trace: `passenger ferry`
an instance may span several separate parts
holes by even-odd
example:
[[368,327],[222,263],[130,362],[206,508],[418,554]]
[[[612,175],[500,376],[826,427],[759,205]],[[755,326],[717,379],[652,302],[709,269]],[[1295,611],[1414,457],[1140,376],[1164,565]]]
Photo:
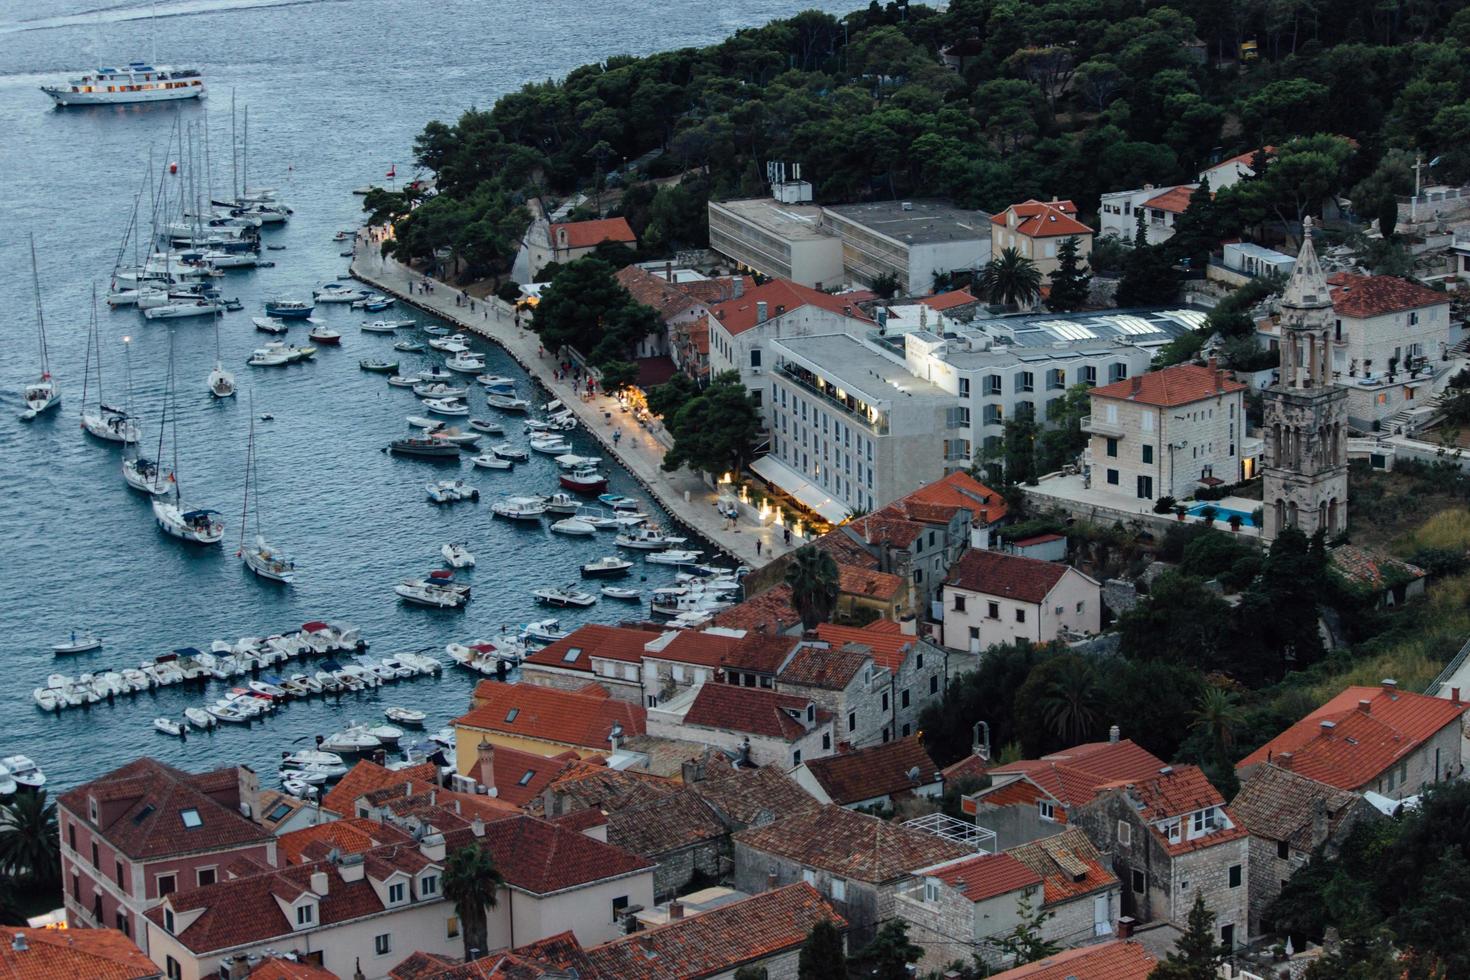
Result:
[[104,105],[167,101],[202,98],[207,88],[199,70],[156,66],[134,61],[124,69],[105,67],[97,69],[95,73],[72,79],[65,85],[42,86],[42,90],[60,106]]

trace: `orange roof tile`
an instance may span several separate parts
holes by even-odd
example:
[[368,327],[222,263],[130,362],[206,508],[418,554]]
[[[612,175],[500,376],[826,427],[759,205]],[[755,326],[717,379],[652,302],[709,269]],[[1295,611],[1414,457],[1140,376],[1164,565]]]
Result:
[[1019,204],[1014,204],[991,218],[992,223],[1008,227],[1010,214],[1018,220],[1013,231],[1031,238],[1082,235],[1092,235],[1093,229],[1076,220],[1077,208],[1071,200],[1056,200],[1044,202],[1033,199]]
[[989,772],[999,785],[976,794],[986,803],[992,791],[1004,788],[999,777],[1006,775],[1020,775],[1043,790],[1058,802],[1068,807],[1088,802],[1096,796],[1102,786],[1115,782],[1144,777],[1155,773],[1166,764],[1130,740],[1125,739],[1115,743],[1109,742],[1088,743],[1034,760],[1025,760],[993,767]]
[[614,728],[619,728],[624,737],[643,734],[646,730],[646,709],[607,697],[598,697],[521,683],[501,684],[478,685],[474,696],[479,705],[453,722],[456,727],[495,732],[525,738],[599,750],[607,748]]
[[[810,760],[805,763],[806,768],[832,802],[844,806],[878,798],[910,793],[919,786],[937,782],[938,768],[915,735],[893,741],[837,755]],[[918,771],[917,782],[909,776],[914,770]]]
[[1110,398],[1163,407],[1174,407],[1246,390],[1247,386],[1237,381],[1226,371],[1202,365],[1185,363],[1127,378],[1093,390],[1090,395],[1095,398]]
[[1135,941],[1115,940],[1103,944],[1082,947],[1061,952],[1032,963],[992,975],[991,980],[1103,980],[1146,980],[1158,961]]
[[764,629],[768,632],[781,632],[800,621],[792,604],[792,592],[789,586],[783,583],[720,612],[710,621],[713,626],[751,631]]
[[962,893],[970,902],[977,903],[1012,892],[1041,885],[1043,879],[1029,867],[1007,853],[979,855],[929,870],[926,875],[938,878]]
[[[278,851],[284,864],[303,864],[303,852],[317,848],[334,849],[345,854],[359,854],[385,843],[401,843],[408,839],[407,835],[392,827],[378,821],[355,817],[344,818],[303,828],[278,837]],[[306,860],[318,860],[324,857],[322,852]]]
[[1250,150],[1221,161],[1207,169],[1214,170],[1227,167],[1233,164],[1242,164],[1250,168],[1258,152],[1264,151],[1268,158],[1275,155],[1277,147],[1266,145],[1259,150]]
[[[552,245],[557,248],[593,248],[604,242],[636,243],[637,239],[625,218],[621,217],[575,222],[551,224],[550,229]],[[559,234],[565,229],[567,241],[564,246],[558,242]]]
[[728,301],[733,298],[735,280],[740,279],[742,293],[756,288],[757,284],[753,276],[725,276],[674,284],[682,291],[693,298],[705,304],[714,304]]
[[817,630],[818,638],[840,648],[851,644],[868,649],[876,664],[896,673],[901,667],[916,642],[913,636],[893,631],[878,625],[886,621],[881,620],[876,623],[861,627],[844,626],[830,623],[819,624]]
[[782,685],[798,685],[830,690],[840,690],[845,688],[871,658],[867,653],[852,647],[835,648],[819,644],[805,646],[799,650],[779,676]]
[[321,967],[277,956],[267,956],[248,973],[249,980],[338,980],[337,975]]
[[1040,876],[1043,882],[1043,907],[1071,900],[1102,888],[1114,887],[1119,880],[1104,863],[1104,858],[1081,829],[1069,827],[1060,833],[1011,848],[1005,852],[1027,866]]
[[[108,928],[50,930],[0,926],[0,980],[135,980],[160,976],[160,970],[129,938],[117,930]],[[24,937],[26,949],[18,952],[13,946],[17,935]]]
[[1237,771],[1268,761],[1340,789],[1357,790],[1371,785],[1387,770],[1449,725],[1459,725],[1467,704],[1397,689],[1361,686],[1348,688],[1237,763]]
[[358,799],[380,789],[390,786],[400,786],[409,783],[425,786],[437,785],[438,770],[434,763],[426,763],[393,772],[369,760],[361,760],[322,798],[321,807],[344,817],[355,815],[355,804]]
[[978,302],[978,298],[965,289],[959,289],[922,298],[918,301],[923,305],[938,311],[943,311],[960,306]]
[[978,548],[972,548],[950,567],[944,584],[986,595],[994,595],[1034,604],[1042,604],[1069,570],[1068,565]]
[[998,493],[962,471],[957,471],[912,492],[903,499],[907,501],[952,505],[965,507],[970,510],[974,523],[981,526],[999,521],[1007,515],[1008,507],[1003,497]]
[[1198,185],[1179,185],[1168,189],[1155,197],[1146,201],[1143,206],[1181,215],[1188,207],[1192,193]]
[[537,651],[526,658],[526,662],[548,667],[587,672],[592,672],[591,658],[596,657],[634,663],[641,662],[644,645],[657,637],[658,633],[645,630],[595,624],[589,624],[577,628],[569,635]]
[[674,284],[634,264],[617,271],[615,278],[630,294],[634,300],[655,310],[663,320],[667,320],[688,312],[700,306],[700,302]]
[[759,827],[750,827],[733,835],[737,848],[742,846],[784,857],[808,867],[864,882],[880,884],[903,878],[915,870],[974,855],[974,850],[943,838],[835,805],[826,805],[797,813]]
[[1328,277],[1334,310],[1338,315],[1360,318],[1372,317],[1449,303],[1449,298],[1446,294],[1402,278],[1388,275],[1366,276],[1344,273],[1336,273]]
[[[683,719],[683,724],[796,741],[809,732],[805,719],[810,700],[799,696],[780,694],[766,689],[741,687],[715,682],[702,685]],[[815,711],[817,724],[830,719],[830,713],[819,708]]]
[[829,294],[783,279],[776,279],[744,292],[742,297],[731,299],[711,308],[710,314],[731,336],[737,335],[757,326],[758,302],[765,302],[768,322],[808,304],[862,321],[868,321],[869,317],[858,307],[854,299]]
[[645,651],[646,658],[713,668],[719,668],[733,649],[741,642],[741,638],[692,630],[678,632],[658,649]]

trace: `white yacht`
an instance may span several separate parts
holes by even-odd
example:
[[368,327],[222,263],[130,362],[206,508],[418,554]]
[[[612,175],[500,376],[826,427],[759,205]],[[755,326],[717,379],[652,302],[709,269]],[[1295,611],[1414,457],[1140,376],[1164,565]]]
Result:
[[110,105],[181,100],[203,98],[207,92],[202,72],[191,68],[176,68],[164,65],[153,66],[143,62],[131,62],[124,68],[102,67],[58,85],[43,85],[40,89],[62,107],[96,105]]
[[14,755],[0,759],[0,765],[9,771],[11,778],[21,787],[34,790],[43,787],[46,781],[46,777],[40,768],[29,758],[23,755]]
[[493,503],[491,508],[494,515],[515,520],[528,521],[538,521],[545,512],[544,500],[539,497],[513,496]]
[[21,415],[22,420],[29,421],[59,406],[61,399],[60,390],[50,372],[44,321],[42,310],[34,240],[31,235],[30,243],[32,268],[40,351],[40,375],[38,380],[26,385],[23,391],[23,399],[27,408]]

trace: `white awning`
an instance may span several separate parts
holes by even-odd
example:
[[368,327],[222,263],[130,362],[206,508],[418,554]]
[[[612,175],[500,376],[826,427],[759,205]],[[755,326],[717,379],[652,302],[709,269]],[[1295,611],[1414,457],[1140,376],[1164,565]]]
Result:
[[840,523],[850,517],[850,510],[846,504],[834,498],[823,489],[808,480],[790,467],[770,456],[764,456],[752,462],[749,467],[759,476],[794,498],[824,519],[834,524]]

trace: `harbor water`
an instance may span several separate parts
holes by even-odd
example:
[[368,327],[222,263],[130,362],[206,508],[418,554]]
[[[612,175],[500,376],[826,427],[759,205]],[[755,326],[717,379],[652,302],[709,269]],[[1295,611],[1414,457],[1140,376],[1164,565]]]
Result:
[[[0,6],[0,170],[6,177],[0,204],[0,310],[6,341],[0,361],[0,566],[6,569],[0,605],[0,755],[31,755],[61,790],[145,753],[188,769],[249,762],[269,778],[279,754],[356,720],[378,723],[389,704],[426,710],[430,732],[464,711],[477,676],[451,665],[442,647],[552,615],[566,626],[636,616],[638,607],[608,599],[587,610],[546,610],[531,599],[532,588],[578,581],[577,565],[615,550],[610,531],[585,540],[492,518],[488,503],[501,495],[557,490],[554,462],[539,456],[509,472],[442,468],[381,452],[422,409],[412,394],[358,368],[361,358],[401,359],[404,370],[443,358],[392,352],[393,341],[424,333],[361,334],[362,312],[318,305],[316,317],[343,333],[341,348],[322,347],[313,362],[282,368],[247,368],[249,352],[270,339],[250,324],[270,296],[300,296],[347,271],[335,234],[361,219],[353,187],[409,174],[412,140],[425,121],[492,103],[499,94],[613,54],[711,43],[739,28],[816,6],[840,12],[845,4],[807,0],[756,0],[712,14],[707,5],[626,0],[260,2],[188,0],[110,4],[58,1]],[[240,384],[238,398],[212,401],[205,384],[216,355],[210,320],[148,321],[131,308],[99,309],[103,393],[110,404],[130,400],[145,426],[144,453],[155,452],[171,330],[177,357],[179,477],[185,505],[218,509],[226,521],[224,547],[197,549],[162,535],[145,500],[122,483],[119,447],[94,441],[79,429],[91,287],[103,295],[152,147],[155,180],[170,158],[163,147],[176,120],[208,125],[216,193],[230,185],[230,94],[250,109],[249,182],[274,188],[295,213],[288,225],[262,231],[274,268],[232,272],[219,285],[245,306],[221,321],[221,359]],[[425,649],[446,664],[441,679],[415,678],[360,694],[290,703],[267,720],[176,740],[154,732],[150,720],[212,701],[237,681],[173,687],[51,715],[37,709],[30,693],[50,675],[131,667],[177,648],[288,631],[316,618],[355,624],[376,654]],[[202,66],[211,91],[204,103],[54,111],[37,87],[86,68],[150,57],[155,44],[159,62]],[[253,404],[256,430],[262,530],[298,561],[297,584],[288,589],[252,578],[234,554],[240,540],[246,442]],[[451,613],[404,607],[391,594],[396,581],[441,567],[440,546],[467,541],[479,567],[458,575],[475,589],[467,610]],[[65,396],[60,411],[30,424],[19,421],[21,387],[35,376],[38,358],[26,236],[35,235],[52,368]],[[481,489],[480,503],[429,504],[425,484],[458,474]],[[536,386],[508,356],[476,340],[491,373],[517,377],[523,397],[538,398]],[[107,640],[101,651],[65,658],[50,651],[75,628],[93,629]],[[629,582],[648,589],[673,573],[638,561]],[[612,491],[643,496],[623,470],[608,465]],[[594,441],[574,433],[574,452],[602,455]],[[519,422],[510,417],[506,440],[525,446]],[[474,416],[498,416],[472,391]],[[402,306],[381,315],[433,319]],[[304,345],[308,327],[297,325],[286,340]]]

